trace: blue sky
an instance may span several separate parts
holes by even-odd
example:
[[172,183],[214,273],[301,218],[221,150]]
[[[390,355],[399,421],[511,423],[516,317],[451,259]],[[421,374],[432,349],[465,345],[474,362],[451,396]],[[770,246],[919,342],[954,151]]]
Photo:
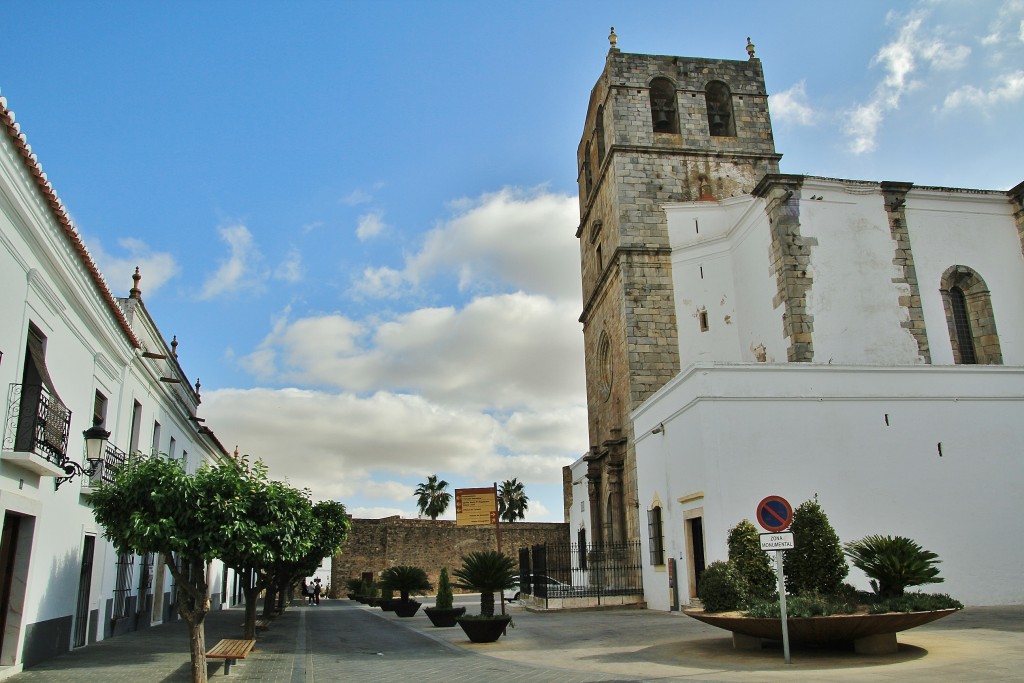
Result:
[[203,384],[200,412],[225,444],[268,462],[272,475],[345,503],[355,516],[415,515],[414,486],[437,473],[455,489],[518,477],[531,499],[528,521],[562,520],[560,468],[586,452],[575,159],[589,94],[603,67],[611,25],[624,52],[743,59],[749,35],[763,64],[782,172],[1004,190],[1023,180],[1018,133],[1024,116],[1024,0],[888,2],[466,2],[24,2],[4,2],[4,38],[0,43],[0,89],[116,295],[126,296],[136,264],[141,267],[143,299],[167,337],[178,336],[181,365]]

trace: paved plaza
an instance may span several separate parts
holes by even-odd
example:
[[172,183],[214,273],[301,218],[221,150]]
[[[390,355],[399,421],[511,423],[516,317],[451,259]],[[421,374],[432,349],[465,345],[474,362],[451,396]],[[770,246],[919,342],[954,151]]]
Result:
[[[972,608],[899,635],[899,652],[893,656],[863,656],[844,651],[793,649],[791,665],[784,664],[781,647],[746,652],[733,650],[729,634],[679,614],[642,610],[533,612],[511,605],[515,626],[495,644],[474,644],[457,628],[434,628],[422,612],[407,620],[348,600],[326,600],[316,607],[297,603],[260,633],[255,651],[233,667],[225,679],[222,662],[210,663],[210,680],[300,683],[335,681],[402,683],[423,679],[451,683],[488,680],[574,683],[652,681],[1021,681],[1024,677],[1024,606]],[[14,683],[190,682],[187,631],[181,621],[116,637],[69,653],[5,679]],[[242,609],[213,611],[207,618],[207,648],[223,637],[241,637]]]

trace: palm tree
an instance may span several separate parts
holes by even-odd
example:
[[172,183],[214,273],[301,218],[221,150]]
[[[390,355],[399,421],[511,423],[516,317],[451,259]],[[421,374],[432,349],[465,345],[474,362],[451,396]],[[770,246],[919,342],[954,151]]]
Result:
[[415,492],[418,497],[418,507],[421,515],[426,514],[433,520],[445,512],[453,496],[445,490],[449,482],[442,480],[438,480],[437,475],[429,475],[427,482],[419,484]]
[[519,519],[523,519],[528,508],[528,498],[525,493],[523,483],[514,478],[504,481],[499,488],[498,499],[500,520],[507,522],[513,522]]
[[497,551],[476,551],[462,557],[463,565],[451,573],[459,580],[458,587],[480,592],[481,617],[490,618],[494,617],[495,593],[514,587],[518,584],[518,573],[516,564],[511,558]]

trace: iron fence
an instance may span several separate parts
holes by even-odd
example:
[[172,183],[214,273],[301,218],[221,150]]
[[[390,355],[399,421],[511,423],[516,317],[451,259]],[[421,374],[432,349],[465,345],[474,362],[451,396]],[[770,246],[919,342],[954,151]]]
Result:
[[607,596],[642,595],[642,563],[640,541],[616,544],[592,545],[574,543],[557,545],[545,544],[520,549],[520,580],[521,592],[541,599],[567,598],[600,598]]

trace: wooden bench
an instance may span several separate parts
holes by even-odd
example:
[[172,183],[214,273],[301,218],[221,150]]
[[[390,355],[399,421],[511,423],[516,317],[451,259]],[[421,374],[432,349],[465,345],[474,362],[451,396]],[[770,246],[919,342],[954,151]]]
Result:
[[256,641],[252,639],[222,639],[215,646],[206,653],[207,659],[224,659],[224,671],[225,675],[230,675],[230,667],[236,660],[245,658],[249,652],[253,650]]

